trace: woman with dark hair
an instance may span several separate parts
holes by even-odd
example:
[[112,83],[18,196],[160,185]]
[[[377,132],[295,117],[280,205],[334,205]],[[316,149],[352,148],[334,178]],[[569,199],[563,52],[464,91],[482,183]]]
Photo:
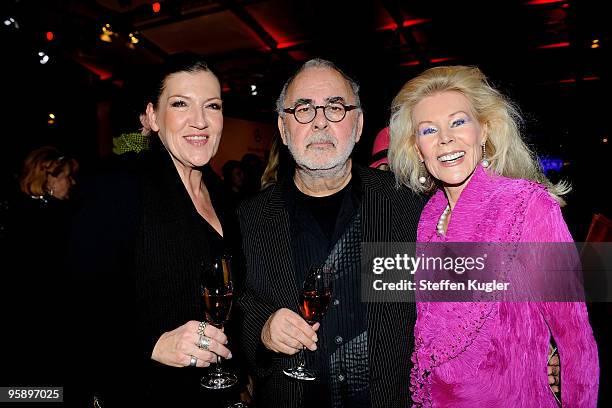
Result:
[[76,219],[72,245],[75,276],[90,289],[83,301],[94,305],[87,326],[91,333],[78,357],[92,374],[93,391],[104,406],[146,406],[150,404],[170,406],[200,406],[204,403],[213,404],[216,394],[205,393],[199,382],[205,370],[219,355],[225,359],[232,357],[227,345],[228,337],[221,330],[202,322],[205,314],[201,289],[201,272],[217,255],[237,253],[237,231],[232,208],[225,203],[220,181],[207,165],[218,149],[223,127],[221,89],[219,80],[203,61],[193,57],[170,60],[146,110],[147,119],[152,132],[151,148],[138,156],[128,169],[111,171],[98,177],[90,199]]

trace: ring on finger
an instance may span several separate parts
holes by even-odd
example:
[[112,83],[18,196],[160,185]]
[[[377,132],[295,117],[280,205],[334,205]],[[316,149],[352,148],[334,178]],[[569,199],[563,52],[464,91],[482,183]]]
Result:
[[189,365],[190,367],[194,367],[198,364],[197,363],[198,358],[192,355],[191,354],[190,359]]
[[198,342],[196,345],[199,349],[205,350],[209,350],[211,338],[201,335],[200,336]]
[[197,334],[200,336],[204,336],[204,332],[206,327],[208,323],[204,321],[203,321],[198,324]]

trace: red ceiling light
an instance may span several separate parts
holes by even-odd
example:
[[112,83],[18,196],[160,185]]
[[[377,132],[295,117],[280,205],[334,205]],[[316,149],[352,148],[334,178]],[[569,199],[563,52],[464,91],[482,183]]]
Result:
[[454,59],[451,57],[443,57],[441,58],[434,58],[430,59],[430,63],[437,63],[449,61]]
[[526,2],[526,5],[540,5],[558,3],[565,3],[565,0],[532,0]]
[[[410,27],[429,22],[432,20],[430,19],[407,19],[409,20],[404,20],[402,23],[402,27]],[[394,23],[389,23],[377,29],[377,30],[381,31],[385,31],[390,30],[394,31],[398,29],[398,25]]]
[[[600,77],[596,76],[586,76],[582,78],[582,81],[595,81],[600,79]],[[571,78],[567,79],[563,79],[558,81],[558,83],[563,83],[561,84],[570,83],[575,83],[578,81],[574,78]]]
[[394,23],[390,23],[378,28],[379,31],[389,31],[387,30],[395,31],[398,27],[398,25]]
[[539,46],[536,48],[542,49],[561,48],[568,47],[570,46],[570,42],[560,42],[558,43],[550,44]]
[[154,2],[152,5],[152,9],[154,13],[159,13],[161,9],[161,4],[158,2]]
[[300,44],[304,42],[302,41],[284,41],[286,42],[282,42],[278,43],[276,48],[279,49],[283,49],[292,47]]
[[431,19],[411,19],[407,20],[404,20],[402,24],[403,27],[409,27],[425,23],[431,21]]
[[46,37],[47,41],[52,41],[54,38],[54,33],[50,31],[46,32]]
[[79,63],[98,76],[100,80],[106,80],[112,77],[113,76],[112,72],[109,71],[92,63],[87,62],[83,61],[79,61]]

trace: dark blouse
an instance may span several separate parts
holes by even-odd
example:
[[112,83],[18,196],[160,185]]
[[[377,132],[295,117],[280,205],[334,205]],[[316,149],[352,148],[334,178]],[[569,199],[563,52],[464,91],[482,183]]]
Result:
[[[360,257],[338,257],[340,252],[345,252],[355,240],[353,234],[357,237],[361,235],[359,213],[362,198],[358,176],[355,172],[350,182],[340,191],[327,197],[311,197],[300,192],[293,183],[288,183],[283,195],[286,203],[290,221],[291,238],[296,281],[300,288],[310,266],[314,264],[331,263],[336,269],[331,303],[318,332],[318,349],[314,352],[306,351],[307,366],[316,370],[318,379],[314,382],[306,384],[304,396],[305,406],[329,407],[349,407],[356,408],[370,406],[368,379],[367,342],[367,329],[365,320],[359,317],[366,315],[366,307],[360,298],[360,280],[358,264],[351,262]],[[333,251],[342,239],[344,251]]]

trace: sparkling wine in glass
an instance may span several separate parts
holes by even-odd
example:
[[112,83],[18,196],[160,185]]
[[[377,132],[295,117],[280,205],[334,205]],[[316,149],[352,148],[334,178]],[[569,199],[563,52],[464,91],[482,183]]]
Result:
[[[233,286],[231,272],[231,257],[226,255],[214,259],[212,263],[204,268],[201,288],[204,301],[205,318],[208,323],[220,329],[222,329],[230,314],[233,300]],[[236,375],[223,370],[221,362],[221,357],[217,355],[217,362],[211,370],[201,380],[201,384],[204,388],[219,390],[229,388],[238,382]]]
[[[304,319],[311,325],[321,321],[327,310],[332,296],[333,268],[329,266],[318,265],[310,268],[304,281],[302,289],[299,296],[300,301],[299,305],[300,313]],[[312,370],[305,367],[304,353],[305,345],[298,353],[296,366],[283,370],[285,375],[298,380],[311,381],[316,379],[316,375]]]

